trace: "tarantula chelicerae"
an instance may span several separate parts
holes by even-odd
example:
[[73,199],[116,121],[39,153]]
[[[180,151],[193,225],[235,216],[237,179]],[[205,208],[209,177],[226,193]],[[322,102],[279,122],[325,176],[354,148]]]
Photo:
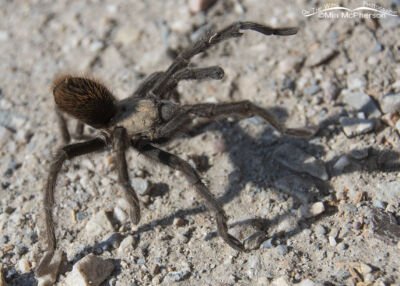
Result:
[[84,123],[101,131],[98,137],[82,142],[66,145],[59,150],[51,165],[48,180],[44,187],[44,200],[45,223],[48,248],[37,269],[38,276],[45,273],[56,249],[56,241],[52,216],[54,201],[54,192],[57,176],[65,160],[104,149],[110,145],[116,155],[116,163],[119,181],[123,188],[125,197],[129,204],[130,221],[136,225],[140,219],[140,206],[138,197],[130,184],[125,153],[127,149],[131,147],[148,158],[182,172],[189,182],[203,199],[206,205],[215,215],[219,235],[231,247],[240,251],[244,250],[243,244],[227,232],[227,217],[222,206],[209,191],[194,168],[182,159],[155,146],[168,141],[179,131],[191,123],[194,117],[210,117],[239,115],[246,117],[258,115],[268,122],[281,133],[289,136],[306,137],[312,136],[316,131],[315,127],[293,129],[287,128],[270,112],[247,101],[220,104],[208,103],[181,106],[164,99],[167,93],[174,89],[180,80],[221,79],[225,72],[218,66],[202,68],[189,68],[190,59],[197,54],[224,40],[242,36],[241,30],[253,30],[266,35],[279,35],[284,36],[296,34],[298,28],[281,28],[275,29],[251,22],[237,22],[216,33],[207,33],[205,37],[180,53],[166,71],[154,73],[147,77],[131,96],[123,100],[117,101],[108,89],[100,83],[91,79],[66,75],[54,80],[53,90],[62,136],[65,143],[69,143],[70,135],[62,112],[79,119],[77,133],[82,135]]

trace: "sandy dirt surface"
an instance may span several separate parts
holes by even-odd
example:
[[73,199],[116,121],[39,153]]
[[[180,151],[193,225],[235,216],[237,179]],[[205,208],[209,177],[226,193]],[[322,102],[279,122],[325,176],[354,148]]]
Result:
[[[299,26],[298,35],[288,37],[266,36],[247,30],[242,38],[226,41],[193,59],[193,67],[220,65],[226,73],[222,81],[183,82],[179,84],[177,100],[180,104],[248,100],[271,110],[289,126],[320,125],[320,132],[312,139],[299,139],[283,136],[258,117],[239,120],[230,118],[207,125],[194,134],[183,134],[162,148],[181,157],[197,168],[210,190],[223,204],[231,225],[230,233],[242,240],[251,251],[243,253],[233,250],[217,236],[215,219],[180,173],[150,162],[132,150],[127,154],[132,184],[141,193],[142,217],[139,225],[133,227],[128,220],[117,178],[112,152],[108,150],[67,162],[63,168],[56,187],[56,205],[54,213],[58,246],[66,255],[58,271],[56,285],[71,285],[71,269],[83,257],[92,253],[112,270],[100,285],[400,285],[400,158],[399,153],[400,107],[400,18],[390,15],[374,20],[355,17],[334,19],[303,16],[302,11],[323,6],[324,1],[260,1],[250,0],[220,1],[204,13],[190,13],[187,1],[39,1],[0,1],[0,255],[1,285],[37,285],[34,270],[45,249],[41,215],[41,193],[53,155],[62,144],[54,110],[51,82],[58,74],[90,75],[101,80],[120,100],[130,95],[147,74],[167,68],[173,51],[179,51],[209,28],[220,29],[235,21],[249,20],[276,27]],[[398,14],[399,1],[378,1],[377,5]],[[340,1],[341,6],[352,8],[363,6],[361,1]],[[95,134],[94,129],[86,128],[86,134]],[[68,122],[73,130],[75,120]]]

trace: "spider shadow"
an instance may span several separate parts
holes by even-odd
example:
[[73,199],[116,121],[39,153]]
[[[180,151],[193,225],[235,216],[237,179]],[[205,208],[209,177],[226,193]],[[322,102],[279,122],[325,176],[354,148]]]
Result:
[[[293,144],[311,154],[324,154],[322,147],[305,139],[292,138],[284,136],[280,137],[275,136],[271,128],[262,125],[263,131],[256,137],[251,137],[237,121],[231,122],[223,120],[207,124],[191,132],[189,136],[196,136],[208,131],[213,132],[218,131],[222,136],[225,146],[225,150],[233,167],[233,171],[229,174],[227,188],[217,199],[224,205],[239,197],[244,190],[247,183],[251,183],[254,190],[266,188],[279,196],[283,196],[283,200],[288,197],[275,187],[274,182],[280,178],[293,175],[310,182],[316,186],[319,192],[310,197],[309,202],[318,201],[328,194],[331,187],[329,183],[307,175],[296,173],[277,163],[275,156],[275,150],[285,143]],[[331,178],[346,173],[350,173],[362,169],[369,172],[380,171],[390,171],[395,172],[400,170],[400,164],[395,161],[400,158],[400,154],[391,150],[380,150],[370,147],[367,151],[371,154],[367,160],[353,160],[351,167],[333,173],[332,167],[343,154],[336,156],[325,163]],[[201,213],[207,210],[204,205],[179,210],[164,217],[141,225],[132,235],[136,235],[140,244],[140,235],[146,232],[151,231],[158,225],[165,227],[172,225],[175,218],[183,218]],[[293,206],[285,213],[269,218],[261,218],[257,217],[233,222],[228,226],[233,227],[240,225],[255,225],[267,233],[274,225],[278,225],[282,220],[289,215],[291,210],[299,207],[306,202],[294,194]],[[89,253],[100,254],[104,251],[117,248],[115,241],[120,241],[125,237],[115,232],[107,239],[88,247],[77,253],[69,264],[70,269],[74,263]],[[312,218],[300,219],[295,227],[286,231],[283,235],[279,234],[281,240],[285,240],[299,233],[324,217],[333,215],[337,211],[335,207],[328,206],[323,214]],[[163,196],[170,190],[166,184],[161,184],[155,188],[153,196]],[[216,230],[207,234],[205,241],[210,240],[218,236]],[[251,118],[249,124],[265,124]],[[324,121],[326,126],[333,123],[335,119]],[[111,277],[115,277],[119,271],[117,266]],[[331,132],[329,136],[334,136],[339,133]],[[109,279],[101,285],[107,285]],[[377,162],[376,158],[383,158]],[[37,284],[24,284],[28,286]],[[388,165],[388,161],[393,162]],[[32,277],[32,273],[27,276]],[[281,114],[285,112],[281,110]]]
[[[191,136],[196,136],[208,131],[217,131],[221,133],[225,146],[225,151],[228,155],[230,162],[233,166],[233,170],[229,176],[227,187],[222,195],[217,198],[224,205],[230,202],[240,195],[247,183],[251,183],[254,189],[265,189],[268,185],[268,191],[272,190],[280,195],[282,195],[274,186],[273,182],[282,176],[286,176],[293,175],[293,172],[277,164],[274,155],[275,150],[284,143],[290,143],[308,149],[313,149],[315,152],[324,153],[320,146],[312,144],[306,139],[302,139],[285,137],[277,137],[272,134],[272,129],[268,128],[264,128],[263,132],[255,138],[251,137],[236,121],[232,123],[222,120],[192,129],[189,134]],[[198,214],[206,210],[204,206],[197,207],[179,210],[165,217],[140,226],[135,233],[139,234],[147,231],[151,231],[156,225],[161,225],[165,227],[172,224],[174,219],[178,217],[183,218],[187,216]],[[299,176],[317,186],[320,192],[317,195],[309,196],[310,201],[317,201],[326,195],[331,187],[328,183],[304,174]],[[274,217],[271,219],[259,218],[246,222],[235,222],[229,226],[232,227],[238,224],[254,223],[265,229],[272,225],[278,224],[288,213]],[[302,231],[303,221],[300,221],[298,228],[290,231],[290,235],[294,235]],[[294,209],[298,207],[305,202],[295,197]],[[205,239],[208,240],[218,235],[216,231],[208,234]],[[283,109],[279,109],[278,113],[286,115],[286,113]],[[254,121],[254,117],[246,120]]]

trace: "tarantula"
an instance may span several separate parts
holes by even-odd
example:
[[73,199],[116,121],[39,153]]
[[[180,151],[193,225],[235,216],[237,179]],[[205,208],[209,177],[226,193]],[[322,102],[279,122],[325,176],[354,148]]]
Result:
[[174,89],[180,80],[221,79],[224,75],[223,69],[217,66],[201,68],[189,68],[190,58],[224,40],[242,36],[241,30],[253,30],[266,35],[277,35],[284,36],[297,34],[298,28],[272,28],[251,22],[237,22],[218,32],[209,32],[200,40],[180,53],[166,71],[153,73],[147,77],[130,97],[118,101],[106,87],[97,81],[92,79],[67,75],[56,78],[53,83],[53,91],[62,137],[65,144],[70,141],[70,136],[63,113],[70,115],[78,119],[77,134],[82,136],[84,123],[100,131],[98,136],[83,142],[68,144],[60,149],[51,164],[48,178],[43,190],[43,199],[46,234],[48,248],[36,271],[38,277],[46,272],[56,248],[56,240],[52,215],[54,203],[54,192],[57,176],[65,160],[111,147],[115,154],[119,182],[123,188],[125,198],[129,204],[129,215],[132,223],[138,224],[140,219],[140,206],[138,198],[130,183],[125,152],[131,147],[153,161],[164,164],[183,173],[189,182],[203,199],[208,209],[214,213],[219,234],[230,247],[240,251],[246,250],[241,242],[228,233],[227,217],[220,202],[214,198],[193,167],[177,156],[157,148],[155,145],[167,142],[179,131],[189,124],[196,117],[206,117],[211,118],[236,115],[244,117],[259,116],[271,124],[276,130],[285,135],[300,137],[310,137],[316,133],[317,127],[287,128],[269,111],[255,105],[247,100],[233,103],[205,103],[182,106],[164,99],[169,92]]

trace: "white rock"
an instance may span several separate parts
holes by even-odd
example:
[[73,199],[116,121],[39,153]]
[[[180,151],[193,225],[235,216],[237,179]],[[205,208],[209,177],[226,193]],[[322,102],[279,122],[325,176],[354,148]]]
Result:
[[6,128],[2,126],[0,126],[0,147],[1,147],[6,144],[9,140],[12,140],[13,136],[12,132],[10,131]]
[[280,277],[278,278],[272,282],[272,285],[275,286],[290,286],[290,285],[286,279],[285,277]]
[[18,268],[21,273],[26,273],[30,271],[31,269],[31,265],[28,259],[27,258],[23,258],[18,261]]
[[342,171],[351,163],[347,155],[343,155],[337,160],[333,167],[334,170],[338,171]]
[[104,42],[100,41],[93,41],[95,42],[91,43],[89,47],[90,51],[95,53],[100,51],[100,50],[104,48]]
[[288,232],[294,229],[298,226],[298,218],[294,215],[293,215],[289,214],[291,215],[286,215],[281,218],[278,224],[277,229],[278,232]]
[[357,90],[364,89],[366,85],[366,81],[365,77],[359,74],[356,73],[350,74],[347,79],[347,87],[351,90]]
[[373,130],[374,126],[374,125],[373,121],[365,119],[356,118],[350,117],[341,117],[340,119],[340,123],[346,136],[351,137],[367,133]]
[[329,236],[329,242],[332,247],[333,245],[333,247],[337,245],[337,242],[334,236]]
[[299,217],[302,218],[310,218],[318,215],[324,212],[325,210],[325,208],[323,202],[317,202],[311,205],[301,206],[303,207],[299,208]]
[[141,35],[141,32],[131,27],[125,27],[120,29],[119,29],[116,35],[115,42],[124,45],[128,46],[131,45],[139,40]]
[[8,32],[4,30],[0,30],[0,41],[6,41],[9,37],[9,36]]
[[400,131],[400,120],[398,120],[395,125],[396,128],[399,133]]
[[66,280],[66,284],[72,286],[97,286],[101,283],[110,275],[114,268],[114,265],[110,262],[106,261],[101,258],[96,256],[93,254],[89,254],[80,260],[74,265],[73,269],[67,276]]
[[131,235],[129,235],[121,242],[119,247],[117,251],[118,255],[122,256],[126,256],[130,253],[133,253],[135,247],[136,239]]
[[378,107],[370,96],[363,92],[353,92],[345,89],[341,91],[341,96],[343,99],[343,103],[350,106],[356,110],[361,111],[367,114],[368,117],[380,117],[382,114]]
[[265,286],[270,284],[269,280],[267,279],[269,278],[263,277],[259,277],[257,281],[257,284],[255,285],[260,286]]
[[296,286],[312,286],[316,285],[312,280],[308,279],[307,279],[305,280],[304,280],[298,283],[294,284]]
[[131,184],[135,191],[140,195],[147,195],[150,189],[149,187],[149,183],[147,179],[139,178],[132,178],[131,180]]
[[116,219],[122,224],[128,221],[128,217],[127,213],[120,208],[119,207],[115,207],[113,212]]
[[107,213],[103,210],[94,215],[88,222],[86,225],[86,229],[87,233],[91,236],[96,236],[103,233],[108,233],[114,231],[114,229],[106,214]]

